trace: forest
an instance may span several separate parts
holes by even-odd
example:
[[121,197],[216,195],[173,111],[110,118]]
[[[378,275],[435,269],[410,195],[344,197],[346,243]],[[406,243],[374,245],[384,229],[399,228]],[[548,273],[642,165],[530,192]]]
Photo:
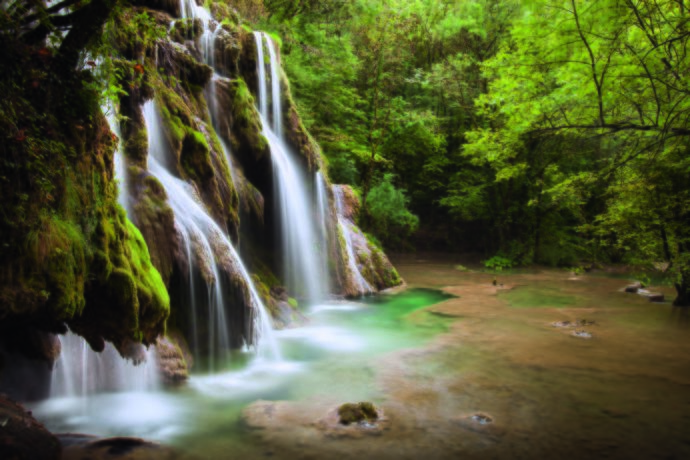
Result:
[[252,14],[282,37],[284,63],[304,122],[321,145],[334,180],[355,185],[363,200],[362,224],[390,249],[479,250],[488,263],[507,267],[534,263],[570,267],[620,263],[661,269],[678,290],[677,305],[690,304],[689,212],[690,160],[688,149],[690,106],[689,5],[683,1],[437,1],[433,0],[343,1],[296,1],[266,0],[262,9],[246,1],[247,14]]

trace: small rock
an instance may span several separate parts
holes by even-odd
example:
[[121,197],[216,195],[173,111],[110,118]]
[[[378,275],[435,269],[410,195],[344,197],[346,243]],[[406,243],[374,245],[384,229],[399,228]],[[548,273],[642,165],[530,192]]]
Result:
[[471,416],[471,419],[481,425],[485,425],[493,422],[493,419],[489,416],[485,414],[479,413],[478,413]]
[[637,293],[642,296],[647,298],[650,302],[664,302],[665,298],[664,299],[664,294],[656,292],[652,292],[648,290],[644,289],[639,289]]
[[156,345],[156,349],[158,357],[157,362],[158,370],[163,382],[167,385],[173,386],[181,384],[188,379],[191,357],[188,358],[184,350],[184,343],[179,341],[179,334],[172,334],[167,337],[159,337]]
[[276,285],[270,288],[270,295],[274,298],[280,301],[284,301],[287,302],[289,298],[286,288],[283,286]]
[[641,283],[637,282],[636,283],[626,286],[624,290],[627,293],[637,293],[641,288]]
[[361,402],[356,404],[352,403],[345,403],[338,408],[339,423],[346,425],[353,423],[367,424],[370,425],[371,423],[379,418],[378,412],[372,402]]
[[560,321],[551,323],[552,326],[555,327],[564,328],[574,326],[574,325],[571,321],[565,320],[567,321]]
[[576,323],[577,325],[582,327],[587,326],[591,326],[596,324],[597,323],[593,320],[581,319],[582,320],[577,320]]
[[590,339],[592,338],[592,334],[586,331],[582,330],[577,330],[572,332],[572,335],[575,337],[586,339]]

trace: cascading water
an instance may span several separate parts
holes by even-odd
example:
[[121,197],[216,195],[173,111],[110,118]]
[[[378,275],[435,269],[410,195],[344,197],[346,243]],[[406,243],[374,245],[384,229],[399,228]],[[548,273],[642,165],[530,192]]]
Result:
[[[279,71],[277,56],[273,42],[266,33],[254,32],[257,51],[258,103],[263,129],[263,134],[268,141],[271,153],[274,179],[274,195],[276,199],[276,210],[282,239],[281,246],[284,267],[283,274],[289,290],[313,301],[324,297],[327,292],[328,280],[328,272],[323,270],[324,263],[319,263],[319,255],[325,260],[327,253],[319,254],[317,233],[314,225],[315,215],[310,195],[306,186],[307,180],[282,137],[282,116]],[[269,67],[271,79],[271,114],[268,108],[268,84],[265,70],[264,53],[264,40],[269,52]]]
[[110,343],[106,343],[105,349],[99,353],[93,351],[84,339],[71,333],[60,337],[62,350],[60,356],[55,364],[53,378],[51,385],[51,397],[68,397],[83,396],[103,392],[136,392],[156,390],[159,386],[159,380],[156,362],[156,356],[152,346],[147,351],[141,345],[141,356],[146,361],[136,364],[129,360],[123,359]]
[[[160,118],[153,101],[145,103],[143,109],[149,140],[148,170],[165,188],[171,208],[175,217],[175,223],[184,243],[190,265],[190,292],[194,295],[196,288],[193,283],[192,268],[192,260],[196,262],[196,267],[202,270],[207,280],[208,290],[207,298],[209,325],[208,336],[210,370],[216,370],[222,363],[221,355],[230,349],[230,339],[226,314],[228,303],[224,296],[222,286],[221,268],[228,269],[241,277],[247,288],[251,314],[249,328],[255,336],[253,340],[259,354],[263,356],[278,359],[280,355],[272,330],[269,317],[247,271],[227,235],[207,213],[193,186],[174,176],[165,164],[170,162]],[[190,298],[191,316],[193,322],[199,312],[195,298]],[[193,348],[199,349],[199,335],[195,328],[193,335]]]
[[359,293],[373,293],[375,291],[364,277],[358,267],[353,245],[352,230],[353,224],[349,219],[345,217],[343,199],[343,192],[341,187],[334,184],[332,189],[335,197],[338,225],[345,241],[348,271],[349,271],[356,288]]
[[[329,237],[328,224],[331,214],[331,208],[327,193],[327,189],[326,182],[321,172],[319,171],[315,173],[316,195],[316,203],[318,215],[318,227],[319,245],[320,253],[324,256],[320,257],[322,273],[329,274],[328,260],[327,256],[329,253]],[[327,285],[327,291],[330,292],[330,285]]]
[[[110,343],[106,343],[104,351],[100,353],[94,352],[83,338],[71,333],[60,336],[61,353],[54,366],[51,384],[51,397],[81,397],[100,392],[152,391],[159,387],[159,378],[155,350],[151,346],[147,351],[142,345],[139,355],[141,362],[135,363],[130,360],[123,359]],[[129,202],[130,197],[126,171],[126,161],[120,143],[114,157],[115,177],[119,184],[118,201],[131,217]],[[111,129],[119,138],[121,137],[115,109],[109,105],[102,108]]]

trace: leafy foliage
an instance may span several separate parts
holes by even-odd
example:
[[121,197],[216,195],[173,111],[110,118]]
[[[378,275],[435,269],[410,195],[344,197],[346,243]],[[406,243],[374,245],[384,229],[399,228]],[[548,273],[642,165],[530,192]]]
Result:
[[406,205],[408,200],[405,196],[404,191],[393,187],[391,174],[386,174],[382,180],[371,189],[367,197],[372,227],[385,243],[389,245],[400,244],[406,236],[415,231],[419,223],[418,218],[407,210]]

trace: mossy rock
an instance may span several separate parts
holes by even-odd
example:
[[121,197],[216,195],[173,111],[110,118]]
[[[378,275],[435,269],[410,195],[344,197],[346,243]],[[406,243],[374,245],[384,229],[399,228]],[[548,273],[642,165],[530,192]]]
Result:
[[210,9],[213,16],[219,20],[220,20],[223,25],[235,26],[241,22],[240,16],[237,10],[233,8],[229,2],[221,1],[213,1],[210,5]]
[[169,38],[183,45],[187,40],[194,40],[201,36],[203,29],[202,23],[200,19],[189,18],[175,19],[175,21],[169,33]]
[[203,184],[214,177],[214,171],[211,164],[210,149],[208,144],[203,134],[188,127],[182,143],[180,162],[187,176],[199,184]]
[[373,403],[369,402],[360,402],[358,403],[346,403],[339,406],[338,410],[339,424],[348,425],[355,423],[369,422],[370,423],[375,422],[380,417]]
[[256,163],[269,155],[268,143],[262,134],[262,128],[258,113],[255,107],[255,101],[243,79],[232,80],[222,79],[215,84],[221,112],[226,114],[225,120],[220,120],[219,135],[229,142],[232,150],[238,157],[243,164]]
[[143,179],[140,184],[138,195],[133,210],[137,227],[141,232],[148,244],[151,260],[153,264],[167,283],[175,266],[186,266],[186,256],[181,249],[181,241],[175,226],[175,220],[173,212],[167,202],[167,196],[163,187],[157,179],[146,172],[142,172]]

